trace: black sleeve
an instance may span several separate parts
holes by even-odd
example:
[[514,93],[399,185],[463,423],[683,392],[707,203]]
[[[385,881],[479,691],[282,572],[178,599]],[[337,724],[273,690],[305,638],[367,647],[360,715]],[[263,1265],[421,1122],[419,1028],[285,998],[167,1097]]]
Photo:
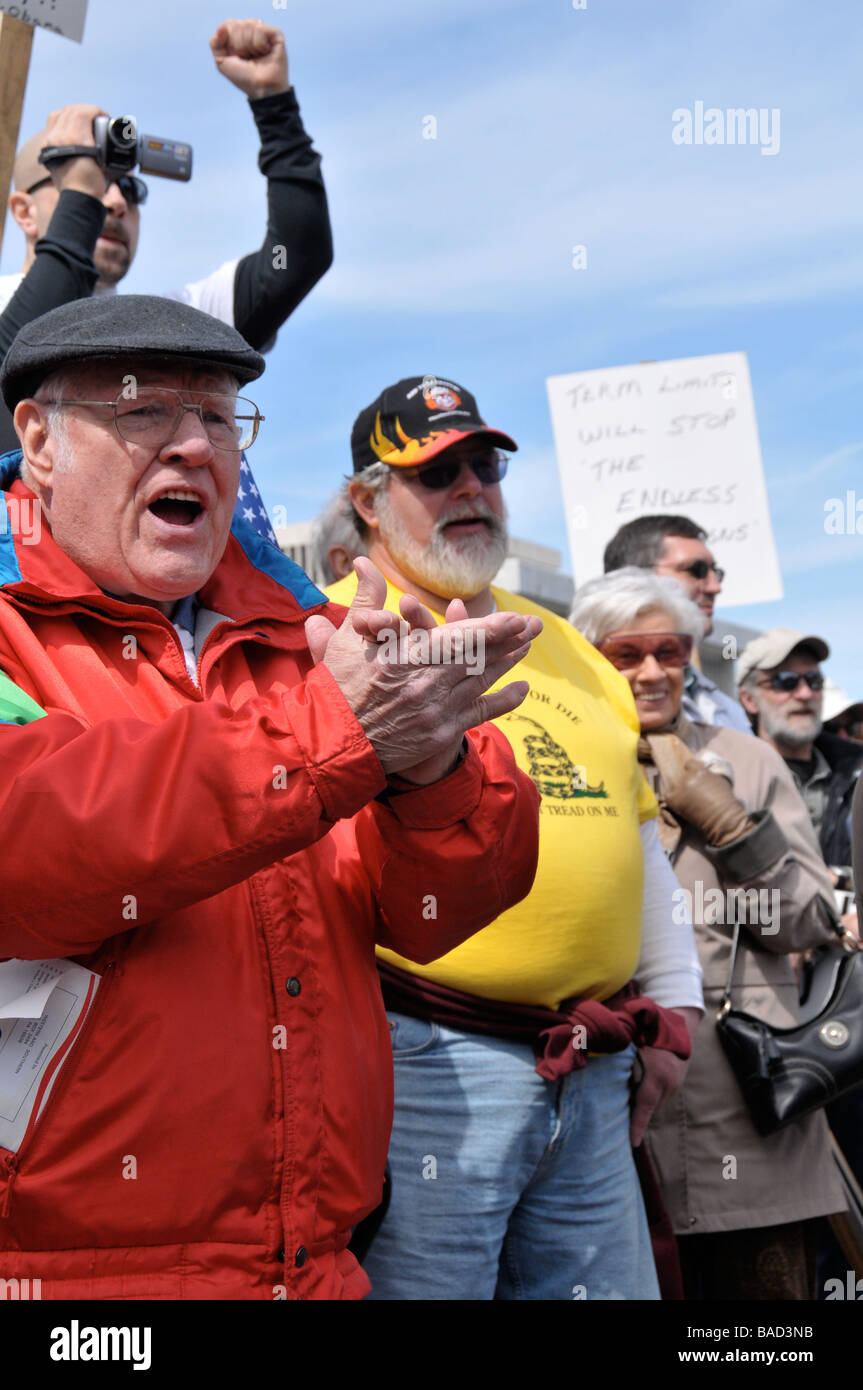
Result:
[[[57,206],[44,236],[36,242],[34,263],[0,317],[0,360],[4,359],[18,330],[40,315],[75,299],[90,297],[99,276],[93,261],[93,253],[107,213],[100,200],[80,192],[65,189],[60,195]],[[0,399],[0,452],[19,447],[19,442],[12,424],[11,414]]]
[[278,329],[332,264],[333,248],[327,201],[321,171],[321,161],[304,129],[294,90],[249,102],[261,139],[258,166],[267,179],[268,221],[262,248],[238,261],[234,285],[234,320],[237,330],[258,350],[270,343]]
[[0,317],[0,358],[4,357],[19,329],[41,314],[76,299],[90,297],[99,276],[93,261],[93,253],[107,214],[100,200],[84,193],[63,190],[45,235],[36,242],[34,263]]

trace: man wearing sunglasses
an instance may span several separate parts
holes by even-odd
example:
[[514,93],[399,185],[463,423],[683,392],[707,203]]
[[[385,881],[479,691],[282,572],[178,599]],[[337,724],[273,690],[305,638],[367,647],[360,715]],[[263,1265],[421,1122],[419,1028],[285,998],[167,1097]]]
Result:
[[818,663],[830,657],[829,647],[822,638],[785,628],[775,628],[749,642],[739,658],[737,672],[741,703],[748,713],[758,736],[772,744],[786,761],[805,800],[826,862],[837,870],[851,864],[850,831],[851,802],[863,760],[863,749],[822,730],[823,675]]
[[[543,633],[517,671],[531,683],[524,706],[495,723],[541,794],[539,869],[530,896],[482,931],[469,949],[457,948],[433,965],[418,966],[391,949],[377,952],[392,1036],[397,1106],[389,1155],[391,1200],[364,1261],[377,1300],[649,1299],[658,1297],[653,1257],[630,1142],[639,1144],[651,1112],[680,1082],[701,1000],[700,974],[690,927],[673,924],[672,897],[677,885],[656,837],[656,807],[636,760],[638,724],[627,684],[564,619],[492,583],[508,549],[501,483],[515,440],[484,422],[473,394],[456,381],[429,375],[402,379],[358,414],[351,437],[354,474],[348,486],[363,546],[388,581],[387,607],[396,612],[405,592],[415,595],[442,621],[449,601],[459,596],[472,617],[509,609],[542,617]],[[623,996],[640,958],[650,1033],[637,1037]],[[358,582],[353,574],[327,589],[332,599],[350,603]],[[420,865],[417,874],[433,896],[435,879]],[[629,1112],[634,1065],[640,1080]]]
[[[305,132],[290,79],[282,29],[256,21],[229,20],[219,25],[209,43],[219,73],[248,97],[261,142],[259,166],[267,178],[267,229],[260,249],[191,282],[171,294],[236,327],[253,347],[266,351],[279,328],[332,263],[332,241],[320,160]],[[70,105],[50,114],[46,128],[21,145],[15,164],[9,210],[26,237],[26,255],[21,273],[0,278],[0,359],[6,353],[18,329],[39,315],[71,300],[114,291],[129,269],[137,249],[146,183],[136,175],[125,175],[108,184],[95,158],[73,157],[49,171],[37,159],[44,146],[93,146],[93,117],[108,114],[96,105]],[[0,450],[17,447],[17,440],[4,408],[0,402]],[[179,190],[176,197],[195,200],[194,190]],[[282,246],[284,260],[273,254]]]
[[[805,802],[825,861],[830,868],[840,904],[843,887],[853,886],[852,864],[856,871],[858,903],[860,896],[860,856],[852,854],[852,806],[863,766],[863,748],[822,729],[824,679],[819,663],[830,658],[829,646],[821,637],[786,628],[774,628],[749,642],[738,660],[737,673],[741,701],[758,736],[774,746],[784,759]],[[857,1089],[831,1104],[826,1111],[833,1134],[859,1183],[863,1184],[863,1090]],[[820,1277],[843,1276],[848,1261],[830,1234],[825,1231],[820,1254]],[[854,907],[840,917],[843,927],[859,935],[859,914]]]
[[[707,532],[687,517],[670,515],[645,515],[623,525],[607,545],[604,554],[604,569],[606,573],[628,566],[649,569],[677,580],[700,609],[705,619],[705,636],[713,630],[714,604],[720,593],[724,573],[707,545]],[[710,724],[735,728],[742,732],[750,732],[749,722],[739,703],[728,696],[694,664],[687,665],[682,708],[689,717]]]

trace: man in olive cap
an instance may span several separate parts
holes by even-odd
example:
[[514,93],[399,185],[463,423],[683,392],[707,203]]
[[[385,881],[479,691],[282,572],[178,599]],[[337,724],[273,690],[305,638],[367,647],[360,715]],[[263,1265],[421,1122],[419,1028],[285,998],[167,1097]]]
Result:
[[826,862],[835,868],[850,866],[850,810],[855,785],[863,760],[863,750],[822,730],[823,675],[819,663],[829,658],[829,645],[820,637],[777,626],[749,642],[738,659],[737,676],[741,704],[748,713],[758,736],[772,744],[786,761],[806,803]]
[[501,734],[483,722],[520,705],[527,682],[490,690],[527,652],[540,620],[506,612],[469,620],[461,602],[447,607],[451,650],[485,648],[485,672],[471,675],[459,659],[436,666],[386,660],[392,635],[434,626],[417,600],[405,600],[399,617],[383,611],[385,580],[366,559],[350,611],[330,605],[305,574],[233,515],[242,449],[251,446],[261,421],[255,403],[236,394],[262,373],[263,360],[232,327],[180,303],[136,295],[78,301],[31,321],[11,346],[0,379],[23,449],[2,481],[12,502],[29,499],[41,508],[42,526],[23,537],[5,523],[14,510],[0,492],[0,670],[46,714],[27,723],[1,723],[0,834],[4,848],[0,936],[0,1006],[4,1006],[0,1083],[0,1279],[40,1279],[42,1298],[178,1299],[362,1298],[370,1283],[347,1247],[352,1228],[379,1203],[392,1113],[392,1058],[373,954],[376,942],[425,962],[455,947],[528,892],[537,860],[537,797]]
[[[750,715],[757,735],[772,744],[784,758],[807,806],[825,860],[832,871],[843,928],[859,935],[859,916],[854,906],[847,910],[844,889],[852,886],[852,807],[863,761],[863,748],[822,729],[824,679],[819,663],[830,658],[829,646],[821,637],[786,628],[774,628],[751,641],[742,652],[737,669],[741,703]],[[858,1089],[827,1106],[827,1116],[834,1136],[859,1182],[863,1181],[863,1091]],[[824,1233],[820,1255],[822,1280],[841,1275],[847,1262],[833,1237]],[[859,892],[861,866],[859,852],[854,865]],[[858,814],[858,851],[860,845]]]

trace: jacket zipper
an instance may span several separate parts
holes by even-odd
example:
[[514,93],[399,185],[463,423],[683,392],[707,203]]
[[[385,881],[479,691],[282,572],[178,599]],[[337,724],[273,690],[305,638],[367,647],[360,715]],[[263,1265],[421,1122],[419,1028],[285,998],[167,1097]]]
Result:
[[108,990],[108,985],[115,979],[116,960],[112,959],[105,963],[95,1000],[91,1004],[88,1015],[66,1058],[61,1065],[60,1072],[40,1113],[39,1106],[35,1106],[17,1152],[3,1150],[0,1161],[7,1174],[0,1212],[0,1219],[9,1218],[12,1190],[22,1160],[26,1155],[35,1133],[50,1115],[51,1111],[68,1086],[76,1071],[75,1061],[83,1044],[89,1038]]

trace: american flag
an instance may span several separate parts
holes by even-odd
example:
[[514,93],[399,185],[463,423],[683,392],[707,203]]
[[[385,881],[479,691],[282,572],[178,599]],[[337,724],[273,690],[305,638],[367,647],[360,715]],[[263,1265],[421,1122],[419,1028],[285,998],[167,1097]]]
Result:
[[244,452],[241,458],[240,481],[234,515],[236,519],[242,519],[251,524],[254,530],[264,539],[278,548],[278,543],[272,526]]

